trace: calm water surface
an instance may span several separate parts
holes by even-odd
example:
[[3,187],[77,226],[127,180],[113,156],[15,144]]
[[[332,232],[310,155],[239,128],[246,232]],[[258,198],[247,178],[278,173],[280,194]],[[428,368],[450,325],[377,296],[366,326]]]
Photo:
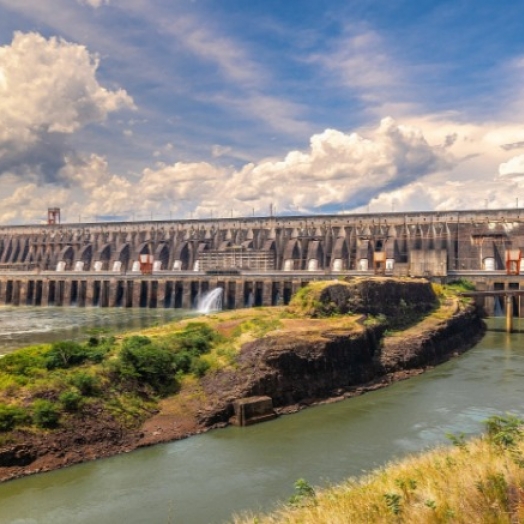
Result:
[[[58,471],[35,476],[0,485],[0,522],[21,524],[38,523],[68,524],[75,523],[110,524],[121,522],[128,524],[157,523],[195,524],[224,522],[235,512],[247,509],[270,509],[280,500],[288,498],[292,494],[294,481],[301,476],[316,485],[326,485],[384,464],[391,459],[446,442],[446,432],[464,432],[472,435],[482,431],[482,421],[492,414],[510,411],[520,416],[524,416],[524,334],[489,331],[481,343],[468,353],[425,374],[366,395],[335,404],[314,408],[253,427],[218,430],[196,437]],[[498,321],[489,321],[492,327],[498,327]]]

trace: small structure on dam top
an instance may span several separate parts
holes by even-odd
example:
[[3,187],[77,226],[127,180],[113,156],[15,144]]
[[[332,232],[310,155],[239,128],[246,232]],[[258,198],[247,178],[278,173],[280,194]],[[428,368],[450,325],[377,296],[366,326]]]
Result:
[[[27,305],[58,305],[144,307],[192,307],[203,293],[217,287],[224,290],[224,308],[231,308],[288,303],[291,297],[302,285],[313,280],[356,275],[383,275],[401,277],[424,277],[443,282],[463,277],[473,280],[479,290],[520,289],[524,267],[524,220],[519,209],[402,213],[321,215],[317,216],[247,217],[207,220],[185,220],[126,222],[60,223],[60,210],[52,208],[48,225],[0,226],[0,304]],[[505,309],[505,302],[496,296],[487,296],[483,304],[490,313]],[[521,316],[520,298],[514,297],[514,313]]]

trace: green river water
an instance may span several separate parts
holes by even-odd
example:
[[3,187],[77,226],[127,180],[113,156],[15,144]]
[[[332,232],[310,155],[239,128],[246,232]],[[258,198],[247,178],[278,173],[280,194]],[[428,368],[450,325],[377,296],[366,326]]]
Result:
[[492,414],[508,412],[524,416],[524,333],[502,333],[503,320],[493,319],[488,322],[491,329],[477,346],[467,353],[424,374],[384,389],[338,403],[313,408],[252,427],[217,430],[185,440],[157,446],[53,472],[28,477],[0,485],[0,522],[22,524],[38,523],[61,524],[167,523],[184,524],[225,523],[235,511],[269,509],[292,494],[294,481],[303,477],[313,485],[324,486],[378,467],[395,458],[447,442],[446,432],[477,434],[482,430],[482,421]]

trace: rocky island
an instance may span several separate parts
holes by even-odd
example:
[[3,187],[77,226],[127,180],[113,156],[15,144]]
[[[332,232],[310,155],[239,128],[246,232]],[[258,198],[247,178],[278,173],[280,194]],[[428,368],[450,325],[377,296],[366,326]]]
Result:
[[346,281],[316,282],[300,290],[288,307],[235,310],[183,321],[116,338],[92,338],[83,344],[68,342],[24,348],[0,359],[0,481],[53,469],[191,435],[233,423],[244,425],[316,404],[348,398],[412,376],[475,345],[485,330],[475,305],[457,295],[460,286],[442,287],[419,279],[359,278]]

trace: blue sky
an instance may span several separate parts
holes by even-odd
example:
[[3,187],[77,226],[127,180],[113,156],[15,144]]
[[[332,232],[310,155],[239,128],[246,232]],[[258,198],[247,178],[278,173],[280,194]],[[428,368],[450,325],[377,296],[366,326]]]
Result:
[[39,222],[45,215],[47,206],[59,206],[66,221],[117,218],[175,218],[267,214],[272,203],[279,214],[355,211],[401,211],[516,206],[524,179],[524,3],[504,1],[368,1],[266,0],[260,3],[237,0],[0,0],[0,222],[5,223]]

